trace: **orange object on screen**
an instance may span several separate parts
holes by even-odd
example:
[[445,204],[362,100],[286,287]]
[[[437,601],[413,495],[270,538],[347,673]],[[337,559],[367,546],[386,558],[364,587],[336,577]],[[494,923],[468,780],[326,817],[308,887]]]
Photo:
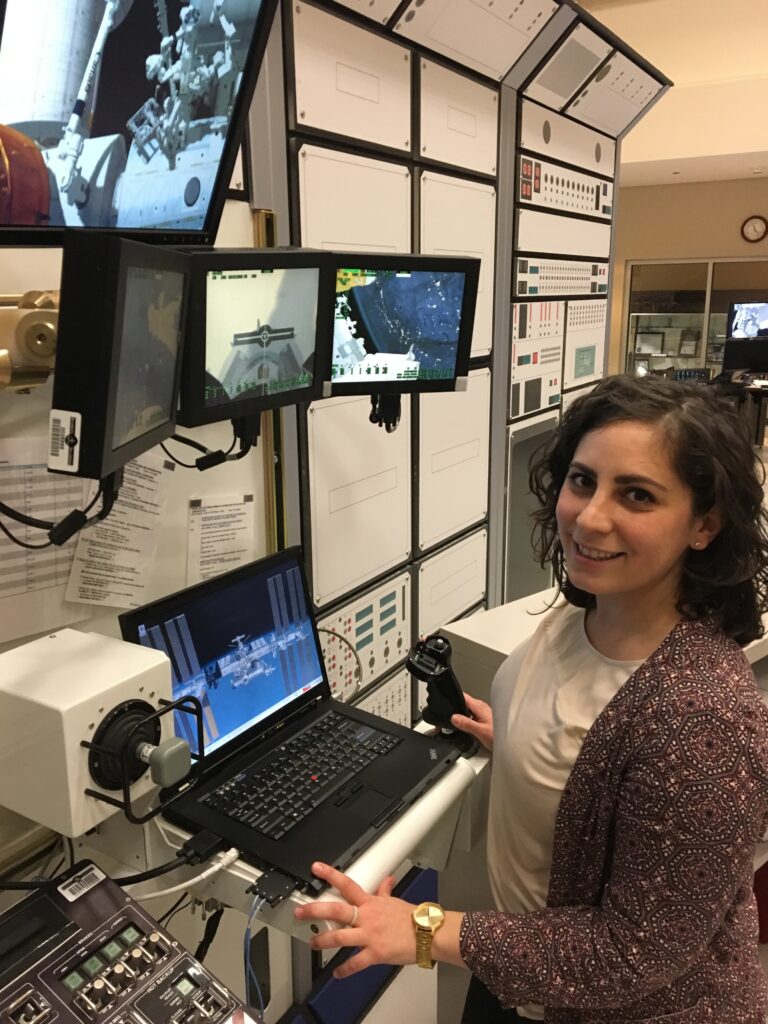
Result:
[[11,127],[0,125],[0,224],[11,226],[47,226],[49,222],[50,200],[49,173],[39,149],[33,140]]

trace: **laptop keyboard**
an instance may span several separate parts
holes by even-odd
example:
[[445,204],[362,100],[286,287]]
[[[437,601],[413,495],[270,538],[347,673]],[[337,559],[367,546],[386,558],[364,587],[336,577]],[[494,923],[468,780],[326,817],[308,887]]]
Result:
[[331,711],[307,730],[272,751],[265,763],[257,764],[225,782],[201,798],[201,803],[273,839],[279,839],[325,801],[332,798],[335,805],[339,807],[364,787],[357,777],[362,768],[389,752],[400,742],[399,738]]

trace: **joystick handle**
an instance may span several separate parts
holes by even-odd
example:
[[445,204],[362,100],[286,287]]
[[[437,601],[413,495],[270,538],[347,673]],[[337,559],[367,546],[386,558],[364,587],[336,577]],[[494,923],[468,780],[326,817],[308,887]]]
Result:
[[423,720],[444,730],[452,730],[451,717],[454,713],[470,717],[462,689],[450,665],[451,647],[447,639],[437,634],[433,634],[418,642],[409,653],[406,663],[407,669],[417,678],[427,684],[427,703],[422,712]]

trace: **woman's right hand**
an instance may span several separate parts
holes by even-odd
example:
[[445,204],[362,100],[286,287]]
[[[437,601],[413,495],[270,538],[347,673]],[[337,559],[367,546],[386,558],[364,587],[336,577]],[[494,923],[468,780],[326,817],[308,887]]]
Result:
[[471,735],[484,747],[491,752],[493,745],[493,720],[492,709],[488,704],[465,693],[465,701],[472,718],[457,714],[451,716],[451,723],[454,727]]

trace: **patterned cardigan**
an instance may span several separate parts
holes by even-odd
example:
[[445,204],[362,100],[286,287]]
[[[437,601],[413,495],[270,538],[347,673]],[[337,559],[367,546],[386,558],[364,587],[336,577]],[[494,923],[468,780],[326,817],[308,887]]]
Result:
[[743,653],[736,643],[699,621],[682,621],[608,703],[588,733],[562,795],[557,817],[547,909],[531,913],[468,912],[461,923],[460,950],[465,963],[507,1007],[532,1002],[545,1005],[545,1020],[551,1024],[624,1024],[655,1021],[673,1024],[765,1024],[768,992],[757,957],[757,914],[752,888],[752,857],[768,823],[768,714]]

